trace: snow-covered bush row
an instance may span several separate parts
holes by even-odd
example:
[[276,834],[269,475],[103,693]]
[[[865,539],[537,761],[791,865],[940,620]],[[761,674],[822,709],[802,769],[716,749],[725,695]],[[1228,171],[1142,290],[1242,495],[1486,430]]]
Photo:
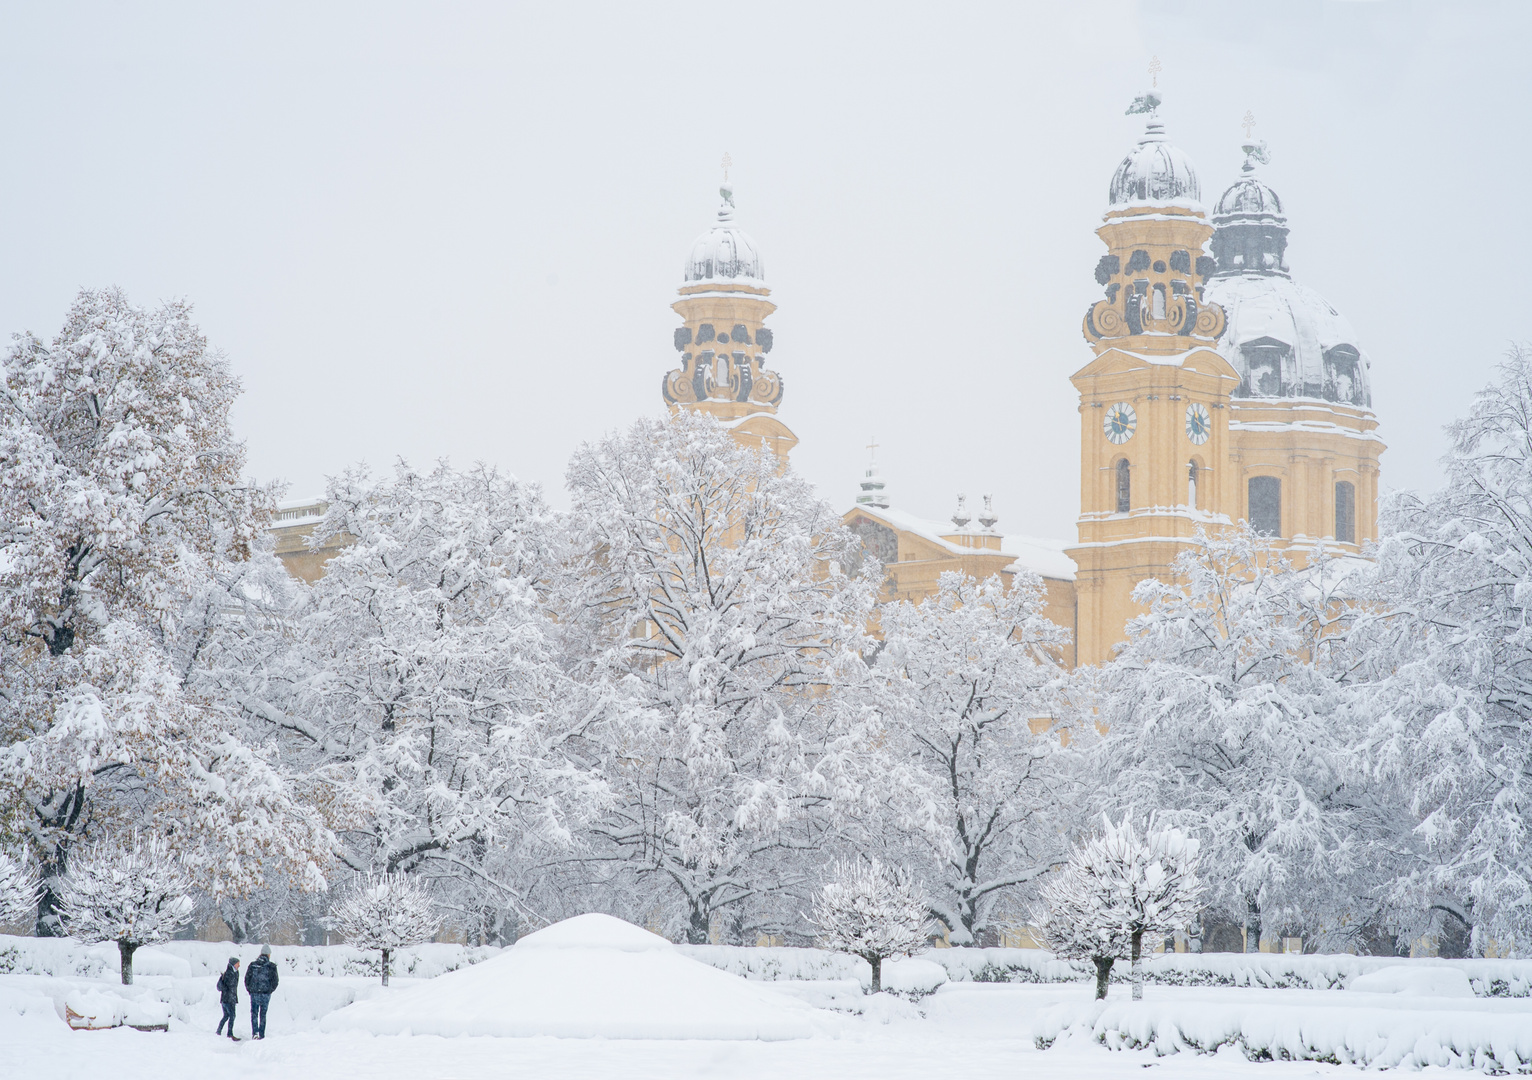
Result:
[[1182,999],[1166,1002],[1112,1002],[1090,1008],[1075,1004],[1048,1009],[1033,1021],[1033,1038],[1039,1049],[1047,1049],[1061,1038],[1090,1038],[1110,1049],[1151,1049],[1160,1056],[1181,1052],[1212,1053],[1237,1051],[1250,1060],[1309,1060],[1376,1068],[1464,1068],[1495,1074],[1532,1072],[1532,1026],[1525,1011],[1486,1012],[1480,1003],[1471,1011],[1445,1008],[1439,999],[1404,1009],[1382,998],[1375,1007],[1332,1008],[1312,1002],[1290,1004],[1266,1000],[1234,1003],[1210,999]]
[[[1476,995],[1484,997],[1532,997],[1532,960],[1365,957],[1346,954],[1300,954],[1174,953],[1145,957],[1144,981],[1159,985],[1327,989],[1344,988],[1357,976],[1390,968],[1445,967],[1464,972]],[[715,946],[682,946],[677,946],[685,955],[746,978],[771,981],[830,981],[856,979],[865,984],[870,979],[868,964],[858,958],[815,948]],[[941,965],[951,982],[1063,983],[1094,979],[1090,963],[1059,960],[1046,950],[1011,948],[941,948],[919,953],[919,959]],[[1127,982],[1127,972],[1115,972],[1113,982]]]
[[[69,938],[40,938],[0,935],[0,973],[82,978],[102,978],[118,974],[118,951],[114,945],[86,945]],[[136,974],[180,979],[220,975],[230,955],[249,961],[259,952],[259,943],[236,944],[225,942],[175,941],[138,950],[134,962]],[[328,946],[273,946],[272,957],[283,976],[378,977],[380,958],[376,952],[359,950],[347,945]],[[417,978],[430,978],[488,958],[502,951],[494,947],[475,947],[446,943],[427,943],[395,951],[390,964],[395,975]]]

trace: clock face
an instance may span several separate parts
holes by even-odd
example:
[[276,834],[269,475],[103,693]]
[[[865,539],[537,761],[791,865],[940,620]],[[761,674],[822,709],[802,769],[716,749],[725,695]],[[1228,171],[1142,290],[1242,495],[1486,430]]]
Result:
[[1125,402],[1120,402],[1111,406],[1107,409],[1103,424],[1103,430],[1109,440],[1115,444],[1123,444],[1132,437],[1136,428],[1136,414],[1131,405]]
[[1211,432],[1211,418],[1207,407],[1200,403],[1193,403],[1187,407],[1185,415],[1185,429],[1187,437],[1195,444],[1201,445],[1207,441]]

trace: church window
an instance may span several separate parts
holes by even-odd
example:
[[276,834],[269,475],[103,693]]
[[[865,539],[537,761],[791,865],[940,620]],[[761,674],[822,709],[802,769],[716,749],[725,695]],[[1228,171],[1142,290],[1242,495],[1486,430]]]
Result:
[[1131,481],[1129,461],[1125,458],[1118,460],[1115,471],[1116,487],[1116,513],[1129,513],[1131,502]]
[[1284,366],[1291,354],[1291,348],[1285,343],[1268,336],[1244,343],[1240,348],[1247,367],[1247,393],[1255,396],[1276,397],[1282,394],[1282,374]]
[[1192,459],[1188,464],[1188,491],[1187,504],[1189,508],[1196,509],[1198,505],[1198,466],[1196,460]]
[[1152,269],[1157,273],[1166,273],[1166,263],[1162,260],[1158,260],[1154,262]]
[[1335,537],[1338,542],[1355,543],[1355,490],[1352,482],[1340,481],[1335,484]]
[[1166,292],[1164,284],[1155,284],[1153,289],[1152,312],[1152,317],[1157,320],[1162,320],[1166,318]]
[[1350,403],[1358,403],[1358,371],[1360,359],[1359,352],[1352,346],[1343,344],[1332,347],[1324,353],[1325,383],[1325,396],[1332,400]]
[[1273,537],[1281,537],[1281,482],[1279,478],[1266,476],[1251,477],[1248,483],[1248,509],[1247,520],[1254,531],[1260,534]]
[[1176,250],[1171,253],[1169,263],[1171,270],[1183,273],[1190,273],[1192,264],[1189,252],[1185,250]]

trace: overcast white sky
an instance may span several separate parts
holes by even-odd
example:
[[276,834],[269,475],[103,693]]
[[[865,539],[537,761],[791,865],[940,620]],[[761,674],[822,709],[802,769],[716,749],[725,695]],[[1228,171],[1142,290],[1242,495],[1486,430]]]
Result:
[[740,220],[761,245],[776,302],[774,364],[788,384],[780,417],[802,438],[793,461],[836,505],[849,505],[873,434],[897,506],[944,518],[958,490],[994,492],[1003,530],[1072,539],[1078,502],[1076,398],[1067,377],[1089,359],[1080,317],[1099,291],[1092,276],[1108,179],[1142,126],[1123,112],[1158,54],[1168,133],[1196,161],[1208,203],[1236,176],[1246,109],[1273,150],[1267,176],[1290,211],[1292,271],[1350,317],[1371,357],[1388,487],[1434,485],[1443,425],[1464,409],[1510,341],[1532,338],[1528,299],[1532,3],[1275,3],[695,4],[7,4],[0,14],[0,328],[53,335],[79,286],[119,283],[139,302],[184,295],[245,384],[236,419],[257,477],[288,479],[293,497],[314,494],[346,464],[483,460],[559,492],[571,448],[660,407],[683,258],[716,209],[719,157],[732,154]]

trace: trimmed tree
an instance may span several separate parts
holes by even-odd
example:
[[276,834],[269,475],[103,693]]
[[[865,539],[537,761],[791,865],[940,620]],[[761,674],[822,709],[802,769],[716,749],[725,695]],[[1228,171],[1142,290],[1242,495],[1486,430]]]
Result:
[[1198,842],[1175,829],[1149,829],[1141,838],[1126,816],[1118,826],[1103,816],[1104,833],[1075,846],[1064,870],[1041,890],[1045,911],[1039,921],[1045,942],[1061,957],[1092,959],[1097,971],[1097,998],[1105,998],[1112,964],[1126,951],[1131,958],[1134,1001],[1142,998],[1141,956],[1143,936],[1178,929],[1193,919],[1199,910],[1203,889],[1197,876]]
[[40,881],[35,868],[0,852],[0,924],[13,924],[29,921],[34,917],[40,889]]
[[425,884],[402,874],[365,875],[354,891],[338,906],[331,923],[353,946],[363,949],[378,949],[381,953],[381,983],[388,986],[390,957],[393,951],[425,942],[433,936],[440,924],[434,900]]
[[924,944],[929,908],[926,898],[906,874],[875,859],[833,865],[830,881],[818,893],[811,918],[821,931],[820,943],[822,947],[859,956],[871,965],[871,993],[881,992],[881,967],[883,960],[898,954],[907,954]]
[[125,986],[133,983],[132,957],[139,947],[168,940],[189,920],[194,904],[190,895],[192,876],[162,838],[155,836],[141,837],[135,832],[128,843],[98,842],[75,852],[68,874],[60,882],[60,913],[67,932],[85,943],[115,942],[119,947],[121,980]]

